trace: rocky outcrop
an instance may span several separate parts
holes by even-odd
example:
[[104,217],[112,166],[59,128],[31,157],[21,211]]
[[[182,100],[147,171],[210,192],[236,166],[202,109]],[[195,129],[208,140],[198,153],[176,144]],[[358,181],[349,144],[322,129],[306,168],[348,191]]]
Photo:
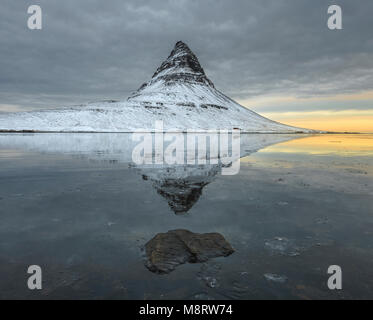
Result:
[[178,265],[186,263],[198,263],[205,262],[211,258],[231,255],[235,251],[220,233],[209,233],[203,234],[193,233],[187,230],[179,229],[181,230],[173,230],[166,233],[159,233],[145,245],[146,255],[147,259],[146,266],[150,271],[161,274],[172,272]]
[[196,56],[184,42],[178,41],[168,57],[155,72],[152,79],[163,80],[166,84],[170,84],[170,82],[185,82],[189,83],[194,82],[204,84],[209,86],[214,87],[213,83],[207,77]]

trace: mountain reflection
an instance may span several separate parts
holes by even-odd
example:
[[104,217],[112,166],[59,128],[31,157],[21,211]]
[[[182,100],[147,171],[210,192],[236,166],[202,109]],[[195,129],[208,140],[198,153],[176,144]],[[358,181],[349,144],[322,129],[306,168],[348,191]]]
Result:
[[[220,156],[217,164],[206,163],[206,164],[185,164],[143,164],[135,164],[132,159],[134,149],[137,144],[132,138],[132,134],[115,134],[105,133],[101,134],[81,133],[47,133],[42,134],[0,134],[0,148],[6,148],[12,150],[34,151],[44,153],[51,153],[69,155],[73,157],[85,158],[90,160],[107,162],[113,165],[126,164],[140,175],[144,181],[149,181],[156,190],[168,203],[171,210],[178,215],[187,213],[201,197],[204,187],[213,181],[224,167],[228,167],[232,164],[222,162]],[[241,134],[240,139],[240,152],[238,158],[246,156],[270,145],[294,139],[300,137],[293,134]],[[190,150],[185,147],[184,153],[189,155]],[[153,152],[147,156],[154,156]]]
[[143,180],[152,182],[153,187],[157,190],[157,193],[166,199],[170,208],[175,214],[179,215],[187,213],[199,199],[202,194],[203,188],[214,180],[215,176],[220,172],[220,167],[217,165],[202,165],[198,166],[178,166],[161,168],[143,169],[138,169],[142,176]]

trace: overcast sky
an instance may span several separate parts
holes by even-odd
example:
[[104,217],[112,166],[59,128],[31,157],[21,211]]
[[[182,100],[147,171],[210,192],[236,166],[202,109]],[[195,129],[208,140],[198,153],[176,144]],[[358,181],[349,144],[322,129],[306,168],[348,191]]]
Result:
[[[247,101],[254,110],[266,112],[303,110],[310,111],[322,108],[341,109],[373,109],[372,99],[352,99],[337,103],[328,97],[338,95],[354,95],[373,90],[373,0],[330,0],[244,0],[236,1],[216,0],[194,1],[88,0],[40,1],[2,0],[0,6],[0,111],[12,111],[68,105],[109,98],[118,99],[125,98],[151,77],[154,71],[168,55],[177,40],[185,41],[198,57],[208,76],[219,90],[243,103]],[[332,31],[327,28],[327,7],[332,4],[339,4],[343,10],[343,30]],[[43,29],[39,31],[27,29],[27,7],[33,4],[40,5],[43,11]],[[265,103],[267,97],[296,97],[296,102],[269,100]],[[311,103],[316,98],[321,98],[324,103]]]

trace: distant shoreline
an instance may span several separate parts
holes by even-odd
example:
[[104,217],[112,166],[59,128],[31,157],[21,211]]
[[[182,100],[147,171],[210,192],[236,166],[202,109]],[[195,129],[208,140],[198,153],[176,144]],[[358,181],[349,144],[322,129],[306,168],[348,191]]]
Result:
[[[119,131],[121,132],[115,131],[49,131],[27,130],[0,130],[0,133],[17,133],[21,134],[28,133],[41,133],[45,134],[50,133],[83,133],[88,134],[86,133],[103,134],[125,134],[137,132],[140,133],[199,133],[212,133],[216,132],[217,133],[221,131],[217,130],[208,130],[202,131],[204,130],[186,131],[161,131],[163,132],[148,130],[150,131]],[[241,131],[241,134],[328,134],[332,135],[341,134],[373,134],[369,132],[324,132],[320,131],[310,132],[301,132],[303,131],[295,132],[254,132],[256,131],[251,132]]]

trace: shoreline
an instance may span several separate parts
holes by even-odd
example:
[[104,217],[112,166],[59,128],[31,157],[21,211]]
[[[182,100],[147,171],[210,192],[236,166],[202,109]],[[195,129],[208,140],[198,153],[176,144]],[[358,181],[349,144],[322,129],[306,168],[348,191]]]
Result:
[[[202,133],[218,133],[222,131],[218,130],[210,130],[176,131],[172,130],[168,131],[156,131],[152,130],[146,131],[140,130],[142,131],[56,131],[22,130],[0,130],[0,133],[15,133],[19,134],[32,133],[40,133],[44,134],[53,133],[83,133],[88,134],[86,133],[101,134],[118,134],[141,133]],[[373,134],[368,132],[330,132],[316,131],[306,132],[302,131],[294,132],[272,132],[244,131],[240,131],[240,134],[328,134],[332,135],[339,134]],[[228,130],[228,132],[232,132],[236,130]]]

